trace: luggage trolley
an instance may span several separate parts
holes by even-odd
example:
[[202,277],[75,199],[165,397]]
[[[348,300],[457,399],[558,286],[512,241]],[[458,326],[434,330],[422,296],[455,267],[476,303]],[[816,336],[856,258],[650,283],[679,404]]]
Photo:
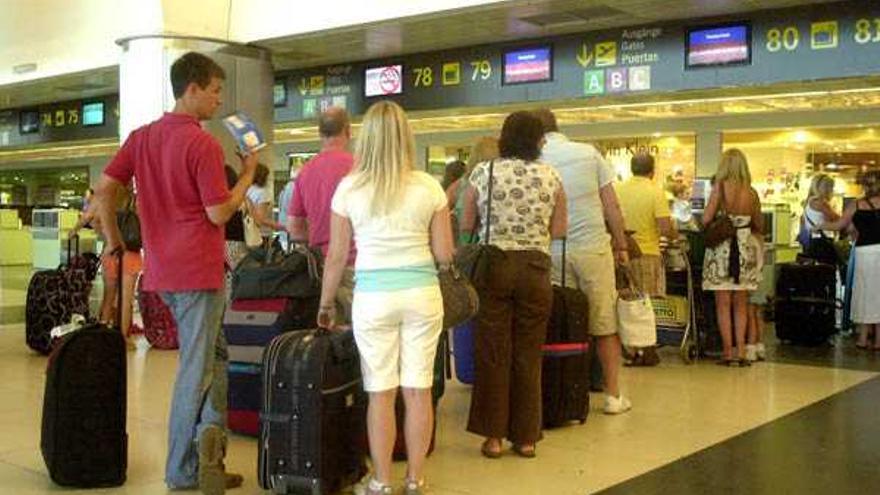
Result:
[[697,315],[693,275],[688,254],[690,246],[685,237],[667,243],[663,258],[667,281],[667,296],[663,298],[652,298],[656,320],[658,345],[679,345],[681,359],[687,364],[693,364],[699,355],[699,347],[697,335]]

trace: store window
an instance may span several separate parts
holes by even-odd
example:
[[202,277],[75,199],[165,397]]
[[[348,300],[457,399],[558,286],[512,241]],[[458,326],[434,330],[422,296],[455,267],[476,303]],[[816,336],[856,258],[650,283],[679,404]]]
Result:
[[76,209],[81,209],[85,192],[89,186],[89,177],[88,168],[84,167],[67,168],[8,170],[0,170],[0,207],[25,206],[58,207]]
[[689,134],[675,135],[658,135],[619,138],[591,141],[602,153],[615,170],[618,180],[625,180],[631,177],[630,165],[632,157],[638,153],[648,153],[655,157],[655,181],[662,185],[669,194],[687,195],[693,183],[696,168],[695,161],[695,137]]
[[837,199],[841,204],[844,198],[855,197],[862,194],[856,180],[861,172],[880,167],[880,129],[859,126],[842,128],[808,128],[743,132],[729,132],[724,134],[724,149],[740,148],[748,158],[754,185],[761,195],[764,202],[774,202],[796,203],[805,200],[812,177],[818,173],[824,173],[836,178],[835,190]]
[[766,223],[772,223],[773,229],[767,229],[768,241],[778,245],[793,244],[799,228],[799,221],[812,179],[818,173],[828,174],[835,179],[835,193],[831,202],[833,209],[840,212],[848,202],[862,194],[856,180],[861,172],[880,167],[880,129],[864,126],[835,128],[805,128],[736,132],[725,132],[724,137],[724,149],[738,148],[742,150],[748,159],[754,187],[760,195]]

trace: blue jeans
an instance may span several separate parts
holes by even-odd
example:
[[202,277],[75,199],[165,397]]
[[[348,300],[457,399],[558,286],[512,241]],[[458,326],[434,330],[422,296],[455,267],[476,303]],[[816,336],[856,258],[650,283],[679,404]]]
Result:
[[226,422],[228,381],[226,368],[228,357],[225,338],[221,330],[222,319],[225,308],[225,294],[223,290],[206,291],[162,292],[161,297],[168,306],[177,324],[179,336],[179,362],[172,400],[169,423],[169,441],[165,480],[169,488],[182,488],[198,486],[198,454],[196,443],[202,431],[208,426],[215,425],[225,428]]

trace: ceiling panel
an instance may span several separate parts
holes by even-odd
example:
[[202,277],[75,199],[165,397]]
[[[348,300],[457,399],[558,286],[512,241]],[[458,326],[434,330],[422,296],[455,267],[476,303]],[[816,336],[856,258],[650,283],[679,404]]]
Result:
[[[266,40],[255,42],[273,50],[273,60],[277,70],[292,69],[506,41],[543,36],[558,35],[681,19],[732,14],[760,10],[830,2],[834,0],[513,0],[484,6],[450,11],[306,34],[288,38]],[[0,87],[0,109],[20,107],[67,100],[87,98],[118,92],[118,70],[115,66],[101,69]]]
[[830,2],[835,0],[514,0],[495,4],[388,21],[256,42],[273,50],[276,69],[285,70],[462,47],[544,36],[551,36],[675,20],[735,14],[760,10]]
[[90,98],[118,93],[118,67],[113,66],[106,68],[25,82],[12,85],[0,86],[0,109],[25,107],[48,103]]

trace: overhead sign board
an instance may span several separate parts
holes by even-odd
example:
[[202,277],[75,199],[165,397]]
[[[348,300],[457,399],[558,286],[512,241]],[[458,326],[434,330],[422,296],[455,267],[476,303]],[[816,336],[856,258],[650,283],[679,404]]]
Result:
[[[650,93],[864,76],[880,74],[880,2],[840,2],[717,18],[648,25],[531,40],[527,43],[487,45],[401,57],[280,73],[278,79],[286,81],[291,97],[284,107],[276,108],[275,120],[280,122],[312,119],[322,107],[343,106],[355,115],[363,112],[376,97],[392,98],[408,110],[425,110],[555,100],[589,99],[600,96]],[[316,87],[315,77],[323,83]]]

